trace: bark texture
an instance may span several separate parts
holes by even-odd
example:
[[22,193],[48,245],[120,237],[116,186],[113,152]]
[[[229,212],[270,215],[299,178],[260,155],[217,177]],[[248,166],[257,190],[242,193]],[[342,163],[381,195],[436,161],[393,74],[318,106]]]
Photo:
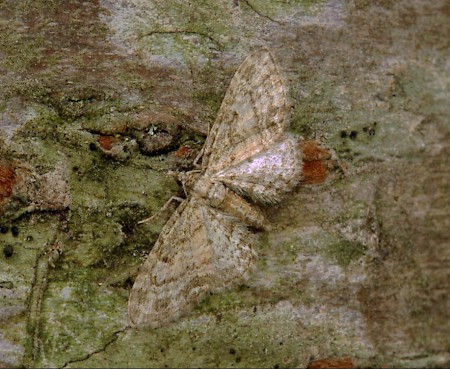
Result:
[[[0,5],[0,285],[0,367],[268,367],[448,367],[450,363],[450,44],[450,7],[447,1],[282,0],[206,0],[54,1],[1,0]],[[170,197],[183,192],[167,171],[188,169],[203,143],[234,71],[247,54],[260,46],[269,47],[280,62],[289,85],[293,108],[291,131],[304,137],[308,154],[306,182],[280,204],[265,210],[274,229],[261,235],[255,271],[247,284],[209,297],[189,315],[169,325],[153,330],[129,329],[126,305],[132,282],[173,207],[142,226],[136,223],[157,211]],[[322,164],[331,152],[332,167]]]

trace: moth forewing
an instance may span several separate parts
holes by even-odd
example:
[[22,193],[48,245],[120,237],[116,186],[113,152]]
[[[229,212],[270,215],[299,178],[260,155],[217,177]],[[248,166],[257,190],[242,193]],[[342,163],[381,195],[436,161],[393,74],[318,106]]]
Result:
[[289,123],[291,105],[289,101],[288,92],[284,79],[274,58],[268,50],[261,49],[248,56],[242,63],[237,70],[231,81],[220,108],[214,124],[206,140],[203,151],[203,169],[208,173],[214,173],[234,165],[263,151],[282,137]]
[[252,249],[253,236],[239,221],[208,206],[194,198],[183,202],[163,229],[155,245],[137,277],[131,292],[128,307],[131,324],[138,327],[158,327],[184,315],[210,290],[216,291],[244,278],[254,258],[254,253]]

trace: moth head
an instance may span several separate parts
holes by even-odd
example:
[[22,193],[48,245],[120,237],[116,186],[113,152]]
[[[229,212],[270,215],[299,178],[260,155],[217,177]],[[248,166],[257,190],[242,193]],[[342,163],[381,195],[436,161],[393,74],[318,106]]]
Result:
[[185,191],[190,192],[196,182],[201,174],[200,171],[193,170],[195,171],[183,172],[177,172],[173,171],[169,172],[169,175],[173,176],[176,180],[182,184]]

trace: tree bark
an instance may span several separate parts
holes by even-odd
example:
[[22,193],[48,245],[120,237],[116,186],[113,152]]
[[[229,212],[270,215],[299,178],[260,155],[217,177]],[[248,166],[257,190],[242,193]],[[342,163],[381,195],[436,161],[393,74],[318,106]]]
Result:
[[[152,0],[146,1],[7,1],[0,1],[0,249],[0,366],[11,367],[377,367],[449,367],[450,314],[449,286],[450,152],[450,84],[449,63],[450,9],[446,1],[375,1],[352,0],[304,1],[229,0],[211,1]],[[156,213],[170,197],[184,194],[168,171],[191,169],[217,113],[230,80],[239,64],[253,49],[268,47],[278,60],[290,91],[293,111],[289,130],[303,138],[302,148],[308,155],[306,181],[280,204],[264,209],[273,229],[262,234],[255,248],[259,258],[250,279],[243,285],[209,296],[187,316],[154,331],[129,328],[126,305],[132,282],[176,203],[143,225],[137,222]]]

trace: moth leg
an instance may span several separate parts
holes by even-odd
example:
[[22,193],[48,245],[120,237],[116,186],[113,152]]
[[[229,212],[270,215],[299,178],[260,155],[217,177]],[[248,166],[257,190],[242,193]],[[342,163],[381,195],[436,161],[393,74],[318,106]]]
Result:
[[154,214],[150,217],[142,220],[137,223],[138,224],[142,224],[152,220],[153,219],[158,215],[167,209],[172,202],[175,201],[181,202],[185,200],[185,199],[175,196],[171,196],[171,198]]
[[[185,180],[181,180],[182,187],[184,192],[185,196],[188,197],[188,191],[186,187],[186,183]],[[197,169],[195,170],[191,170],[193,171],[186,172],[186,174],[191,173],[200,173],[202,172],[201,169]]]
[[199,163],[198,165],[198,161],[203,157],[204,151],[205,146],[204,145],[198,154],[193,162],[193,165],[196,167],[200,168],[201,166]]

